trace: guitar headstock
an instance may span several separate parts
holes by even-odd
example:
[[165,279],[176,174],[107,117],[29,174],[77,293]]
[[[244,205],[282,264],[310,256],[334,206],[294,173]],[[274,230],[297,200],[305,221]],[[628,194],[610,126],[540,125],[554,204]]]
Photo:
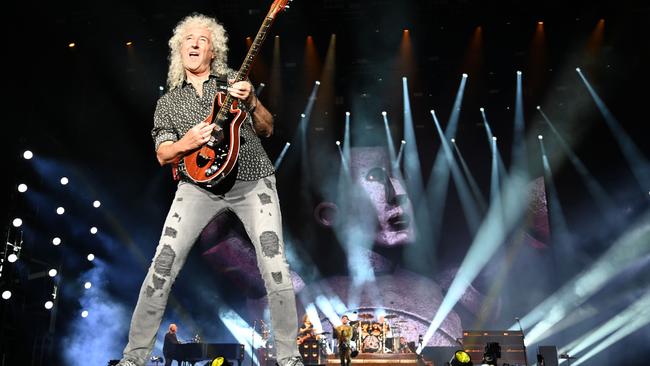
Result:
[[271,6],[269,12],[268,16],[274,18],[279,12],[289,8],[289,3],[290,3],[294,0],[275,0]]

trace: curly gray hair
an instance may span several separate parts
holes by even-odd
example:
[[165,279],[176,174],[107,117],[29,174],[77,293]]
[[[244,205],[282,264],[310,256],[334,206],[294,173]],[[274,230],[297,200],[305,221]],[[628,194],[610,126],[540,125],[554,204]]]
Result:
[[167,84],[170,91],[181,85],[186,77],[185,70],[182,62],[180,49],[184,34],[187,28],[191,26],[201,26],[207,28],[211,34],[211,42],[214,55],[211,66],[211,73],[219,75],[228,73],[227,60],[228,45],[227,47],[228,36],[223,26],[215,19],[202,14],[195,13],[185,17],[179,22],[174,29],[173,34],[168,43],[170,48],[169,61],[169,68],[167,78]]

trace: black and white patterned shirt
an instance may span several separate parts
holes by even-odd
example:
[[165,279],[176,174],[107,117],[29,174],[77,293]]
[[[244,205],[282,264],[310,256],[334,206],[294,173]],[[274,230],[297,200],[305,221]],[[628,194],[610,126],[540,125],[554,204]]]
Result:
[[[212,103],[218,89],[217,77],[212,75],[203,84],[203,96],[199,96],[191,83],[184,82],[182,86],[176,88],[163,95],[158,101],[154,116],[154,126],[152,130],[152,134],[156,151],[160,144],[166,141],[178,141],[190,129],[198,123],[204,120],[212,111]],[[238,163],[237,179],[249,181],[257,180],[274,174],[274,167],[264,149],[253,127],[250,114],[242,124],[240,130],[241,142]],[[244,103],[241,103],[242,108],[246,108]]]

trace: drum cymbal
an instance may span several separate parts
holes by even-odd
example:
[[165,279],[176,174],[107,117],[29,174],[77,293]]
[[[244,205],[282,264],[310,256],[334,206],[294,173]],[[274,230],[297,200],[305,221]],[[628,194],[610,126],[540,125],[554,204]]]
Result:
[[361,318],[366,319],[370,319],[374,317],[373,314],[365,313],[361,314],[359,314],[358,317]]

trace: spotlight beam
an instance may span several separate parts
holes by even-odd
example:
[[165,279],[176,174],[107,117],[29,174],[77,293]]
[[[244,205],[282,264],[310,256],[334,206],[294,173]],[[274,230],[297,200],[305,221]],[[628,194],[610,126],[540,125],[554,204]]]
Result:
[[583,363],[620,340],[635,332],[650,323],[650,301],[647,300],[638,306],[640,309],[628,323],[620,328],[604,340],[592,348],[577,361],[572,365],[577,366]]
[[[429,232],[430,221],[428,199],[424,190],[422,174],[412,113],[409,92],[408,79],[404,76],[402,79],[403,103],[403,128],[404,140],[408,142],[404,147],[404,170],[407,189],[413,203],[416,227],[419,229],[418,242],[422,242],[423,238],[430,238]],[[411,245],[405,252],[406,261],[415,268],[419,268],[423,270],[430,267],[431,263],[430,258],[434,257],[432,245]]]
[[350,125],[351,123],[351,117],[349,112],[346,112],[345,123],[345,127],[343,145],[343,155],[344,159],[346,162],[350,161],[351,155],[350,157],[351,139]]
[[576,68],[577,72],[604,118],[605,122],[612,132],[634,175],[644,192],[647,192],[650,187],[650,167],[647,161],[629,136],[623,129],[620,124],[610,111],[606,105],[598,95],[580,69]]
[[489,145],[491,150],[492,156],[491,184],[490,193],[490,201],[497,202],[493,201],[501,196],[498,193],[500,189],[500,183],[502,179],[505,180],[506,173],[506,169],[496,143],[497,139],[493,134],[484,109],[482,107],[480,110]]
[[515,111],[514,128],[512,154],[512,164],[516,164],[525,167],[527,166],[525,138],[524,106],[523,99],[522,73],[518,71],[516,75],[516,92]]
[[[442,146],[441,146],[436,155],[435,161],[429,177],[427,190],[429,202],[431,202],[430,215],[430,219],[426,224],[431,232],[432,248],[436,246],[440,236],[441,227],[444,207],[445,207],[449,182],[449,167],[446,162]],[[445,139],[449,140],[455,137],[465,88],[467,80],[467,76],[463,75],[458,88],[448,123],[445,132]]]
[[616,206],[605,190],[588,170],[581,160],[572,150],[551,121],[541,108],[537,109],[555,136],[564,152],[565,153],[580,175],[591,194],[594,198],[596,203],[603,213],[607,213]]
[[286,143],[277,159],[276,160],[274,164],[274,167],[276,171],[277,171],[285,156],[291,144],[288,142],[286,142]]
[[[397,169],[397,165],[398,163],[395,150],[394,143],[389,126],[386,112],[382,112],[382,115],[387,141],[389,156],[391,163],[391,167],[393,174]],[[402,150],[401,146],[399,150]]]
[[399,170],[401,165],[401,162],[404,150],[404,146],[406,143],[403,139],[401,145],[400,143],[400,148],[395,161],[396,169]]
[[[245,351],[257,366],[260,364],[252,345],[262,346],[264,342],[263,338],[254,329],[253,330],[243,318],[233,310],[223,305],[219,310],[219,318],[239,343],[244,345]],[[253,339],[251,339],[251,334],[253,335]]]
[[[498,205],[491,204],[489,210],[478,231],[461,265],[429,327],[423,338],[423,344],[425,346],[472,282],[489,261],[505,239],[507,235],[519,222],[525,211],[527,205],[526,201],[528,177],[526,172],[516,168],[505,183],[503,191],[503,209]],[[421,345],[416,352],[419,353],[423,350]]]
[[491,155],[492,157],[490,181],[490,204],[497,206],[496,212],[502,212],[502,206],[500,190],[500,178],[498,162],[498,157],[499,153],[497,148],[497,144],[496,140],[491,139],[490,143],[491,145]]
[[570,262],[572,258],[575,258],[575,252],[572,247],[571,240],[565,217],[562,209],[550,164],[546,151],[543,139],[538,139],[542,155],[542,159],[545,181],[548,191],[550,217],[552,226],[552,230],[555,234],[555,247],[554,254],[556,261],[559,265],[558,271],[563,274],[559,278],[568,278],[567,269],[572,267]]
[[449,168],[452,174],[463,209],[466,218],[471,232],[473,234],[477,231],[480,221],[478,210],[474,201],[472,198],[464,178],[461,173],[455,160],[454,155],[444,134],[434,111],[432,110],[431,112],[436,129],[441,140],[443,151]]
[[[526,338],[526,344],[532,344],[539,340],[545,332],[565,317],[568,312],[580,306],[604,286],[613,278],[624,270],[636,260],[650,253],[650,241],[646,239],[650,236],[650,213],[643,215],[635,226],[620,237],[591,267],[579,274],[521,319],[522,328],[531,328]],[[512,324],[511,330],[519,329],[518,324]]]
[[568,353],[571,355],[576,355],[595,344],[599,342],[610,334],[626,325],[626,324],[635,323],[639,316],[645,308],[650,308],[650,291],[646,291],[644,295],[624,310],[600,326],[586,333],[584,337],[575,344],[560,348],[559,353]]
[[461,166],[475,198],[480,208],[481,212],[486,212],[487,204],[479,187],[460,150],[454,138],[451,142],[461,164]]

